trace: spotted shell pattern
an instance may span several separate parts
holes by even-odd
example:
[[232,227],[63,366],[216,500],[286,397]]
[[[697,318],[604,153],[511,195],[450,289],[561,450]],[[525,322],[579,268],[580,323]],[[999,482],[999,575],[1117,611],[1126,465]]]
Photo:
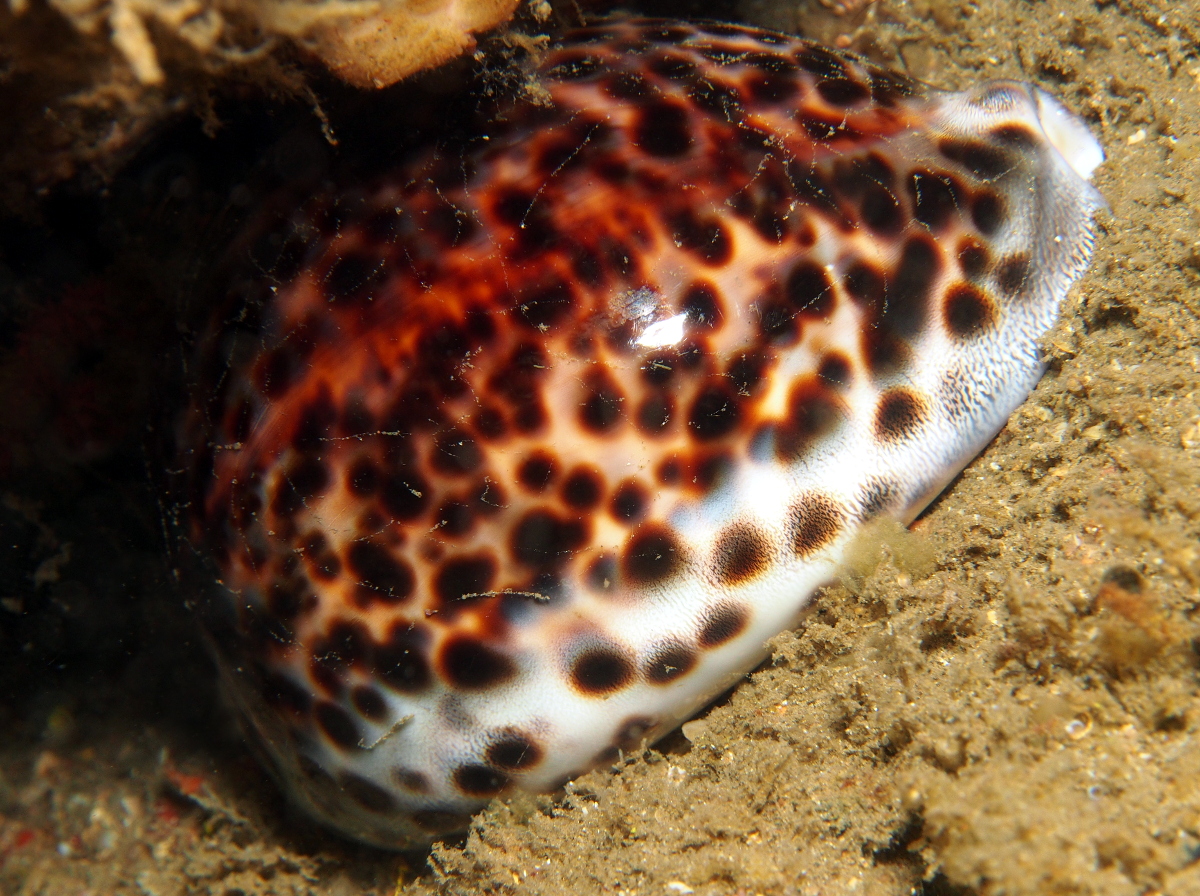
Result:
[[674,727],[762,659],[766,640],[790,625],[868,521],[885,514],[908,522],[988,442],[1041,376],[1038,342],[1091,255],[1093,214],[1104,202],[1087,181],[1103,154],[1081,121],[1037,87],[998,81],[950,94],[791,36],[731,25],[618,19],[569,34],[539,62],[533,95],[484,125],[468,150],[432,153],[379,182],[362,200],[302,209],[271,273],[271,298],[219,326],[201,348],[220,373],[189,415],[195,541],[219,567],[224,618],[213,630],[235,695],[289,792],[310,813],[354,838],[406,847],[462,827],[470,813],[511,787],[541,792]]

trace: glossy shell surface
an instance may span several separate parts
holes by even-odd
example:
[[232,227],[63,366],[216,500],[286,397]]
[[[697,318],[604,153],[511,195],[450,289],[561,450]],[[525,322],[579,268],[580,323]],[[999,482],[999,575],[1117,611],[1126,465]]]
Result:
[[1037,87],[1007,81],[949,94],[799,39],[738,26],[638,20],[603,23],[568,35],[540,61],[534,98],[517,102],[461,152],[433,152],[377,183],[355,205],[302,208],[268,278],[271,297],[217,323],[202,344],[204,383],[184,431],[194,510],[190,537],[219,568],[225,619],[214,633],[235,695],[291,795],[314,815],[351,836],[392,847],[419,844],[456,827],[490,798],[514,787],[542,791],[674,727],[763,658],[766,640],[787,626],[837,567],[854,535],[880,514],[910,520],[991,438],[1042,375],[1038,342],[1088,261],[1098,195],[1086,180],[1103,156],[1081,122]]

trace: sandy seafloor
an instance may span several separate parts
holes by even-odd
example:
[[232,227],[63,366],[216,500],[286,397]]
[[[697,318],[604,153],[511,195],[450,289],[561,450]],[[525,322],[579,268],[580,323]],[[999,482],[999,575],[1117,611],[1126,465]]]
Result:
[[[215,181],[186,151],[168,146],[101,199],[65,200],[50,212],[56,243],[48,261],[36,235],[6,224],[2,286],[13,290],[39,278],[38,267],[105,272],[70,291],[72,317],[23,315],[28,340],[8,335],[0,345],[9,456],[0,492],[0,892],[25,896],[330,894],[956,894],[1200,894],[1200,54],[1200,6],[1150,0],[994,2],[884,0],[840,13],[822,6],[760,0],[740,8],[743,19],[836,40],[937,84],[956,88],[992,76],[1032,79],[1087,118],[1109,155],[1095,180],[1112,207],[1100,215],[1096,257],[1045,342],[1051,370],[1001,433],[904,537],[886,533],[845,584],[820,594],[806,620],[774,641],[772,658],[680,733],[583,777],[555,796],[496,800],[466,835],[420,855],[389,854],[348,844],[296,817],[253,761],[222,704],[162,541],[166,506],[154,495],[155,463],[141,440],[153,367],[135,354],[171,335],[155,308],[165,278],[143,264],[108,264],[120,233],[152,232],[169,207],[185,228],[210,229],[192,186]],[[203,265],[178,262],[179,252],[162,263],[188,283],[204,279]],[[28,351],[31,343],[75,346],[64,360]],[[96,295],[125,297],[115,310]],[[153,250],[154,233],[131,243]]]

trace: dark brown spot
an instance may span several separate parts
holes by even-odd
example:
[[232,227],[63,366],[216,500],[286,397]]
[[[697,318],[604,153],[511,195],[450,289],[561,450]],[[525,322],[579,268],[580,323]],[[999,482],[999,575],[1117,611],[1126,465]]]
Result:
[[392,770],[392,778],[399,786],[413,793],[424,794],[430,792],[431,788],[428,778],[420,772],[401,767],[397,767]]
[[757,352],[743,352],[731,359],[725,375],[734,391],[741,396],[749,396],[758,391],[758,387],[764,382],[765,369],[768,364],[767,359]]
[[358,252],[352,251],[341,256],[332,264],[325,278],[325,291],[327,300],[332,303],[349,303],[363,301],[370,301],[375,298],[386,277],[386,268],[381,259]]
[[863,136],[861,132],[852,126],[848,118],[844,116],[832,118],[800,111],[795,116],[795,120],[813,141],[830,142],[841,139],[859,139]]
[[678,456],[672,456],[665,459],[661,462],[656,470],[656,478],[660,485],[671,487],[678,485],[682,476],[682,467]]
[[533,434],[539,432],[547,422],[546,410],[539,396],[534,393],[514,400],[513,421],[516,430],[525,434]]
[[786,75],[763,73],[755,73],[744,78],[742,82],[744,89],[754,102],[765,104],[777,104],[790,100],[799,91],[799,82],[793,77]]
[[745,524],[733,524],[721,533],[715,545],[713,560],[717,578],[724,584],[731,585],[742,584],[764,573],[769,567],[771,551],[767,538],[759,531]]
[[635,250],[625,243],[612,237],[607,237],[602,243],[604,254],[608,267],[617,273],[620,277],[629,279],[638,267],[637,256]]
[[622,522],[635,522],[641,519],[645,512],[649,501],[649,496],[646,489],[635,480],[626,480],[619,486],[614,494],[609,506],[610,512],[615,519]]
[[895,387],[885,392],[881,397],[876,411],[874,429],[876,438],[882,441],[895,441],[911,436],[925,418],[926,412],[924,402],[914,391],[906,387]]
[[417,472],[401,471],[386,479],[382,486],[380,496],[384,510],[394,519],[402,521],[411,521],[423,513],[429,502],[430,487]]
[[611,186],[620,188],[626,186],[631,179],[631,168],[628,162],[614,156],[601,155],[593,160],[590,166],[596,175]]
[[294,487],[285,477],[280,477],[275,487],[270,507],[271,513],[277,517],[286,519],[295,515],[305,504]]
[[366,778],[351,772],[341,772],[338,777],[338,783],[343,793],[347,795],[352,801],[371,812],[379,814],[389,814],[396,811],[397,805],[392,795],[385,790]]
[[938,247],[927,237],[912,236],[905,241],[897,267],[888,282],[885,308],[881,316],[881,321],[888,328],[904,338],[912,337],[925,326],[934,282],[939,274],[941,263]]
[[434,441],[431,457],[433,467],[443,473],[454,476],[467,474],[476,470],[482,461],[482,454],[473,438],[460,429],[453,428],[438,435]]
[[305,502],[321,495],[327,489],[330,479],[328,468],[320,458],[311,455],[303,458],[293,465],[284,476],[300,500]]
[[961,339],[977,335],[992,325],[994,316],[992,304],[987,295],[978,288],[968,283],[959,283],[951,286],[947,292],[943,309],[945,325],[952,335]]
[[1015,163],[1013,156],[1004,147],[978,140],[962,138],[943,138],[938,145],[939,150],[944,157],[961,165],[980,180],[987,181],[995,180],[1013,168]]
[[405,561],[396,557],[385,547],[374,542],[363,540],[352,542],[347,551],[347,561],[351,574],[355,576],[360,585],[376,593],[376,597],[387,602],[401,602],[411,595],[415,584],[413,572]]
[[358,458],[350,467],[347,473],[346,484],[349,491],[356,497],[368,497],[376,493],[379,488],[380,476],[378,469],[369,458]]
[[988,248],[973,237],[964,237],[958,247],[957,258],[964,277],[971,279],[976,279],[986,272],[991,263]]
[[885,236],[894,234],[899,231],[903,221],[899,202],[891,190],[877,184],[866,187],[860,200],[861,220],[873,233]]
[[844,219],[844,213],[834,197],[833,186],[828,177],[818,170],[804,170],[797,168],[790,168],[787,172],[788,182],[795,195],[814,211],[821,212],[839,227],[848,226]]
[[474,512],[471,506],[461,501],[450,500],[443,503],[436,512],[434,526],[440,533],[450,537],[458,537],[468,534],[473,529],[475,520]]
[[[521,293],[516,303],[516,307],[519,317],[532,328],[540,332],[545,332],[553,327],[569,315],[575,305],[574,292],[570,285],[564,281],[556,281],[534,287]],[[523,240],[527,243],[532,239],[535,232],[527,221],[525,227],[520,230]],[[544,245],[536,247],[543,250],[549,247]],[[547,229],[553,225],[546,224]]]
[[352,703],[362,716],[377,723],[385,720],[388,716],[387,703],[381,694],[374,688],[365,685],[361,685],[354,688],[351,694]]
[[505,774],[483,765],[469,764],[461,766],[454,771],[453,778],[456,787],[464,794],[475,797],[492,797],[500,793],[509,784],[509,779]]
[[301,547],[309,564],[309,568],[313,577],[326,582],[335,580],[342,568],[342,562],[329,546],[326,538],[322,532],[314,532],[307,536]]
[[705,282],[697,282],[690,285],[680,300],[681,310],[685,313],[690,324],[700,329],[714,329],[721,325],[722,315],[720,302],[715,287]]
[[311,647],[313,671],[336,674],[367,659],[371,638],[367,629],[360,623],[339,621],[331,626],[326,636],[315,641]]
[[676,641],[671,641],[652,649],[643,666],[643,674],[650,683],[661,685],[674,681],[690,672],[697,662],[696,650]]
[[647,525],[638,529],[629,539],[624,550],[622,561],[625,577],[634,585],[651,585],[663,582],[679,572],[684,564],[683,553],[673,532],[665,527],[657,525]]
[[741,119],[741,105],[740,94],[733,86],[715,79],[698,78],[691,83],[688,89],[688,98],[701,110],[727,122],[735,122]]
[[1029,128],[1020,124],[1012,123],[996,127],[990,132],[990,136],[997,142],[1017,148],[1024,151],[1028,151],[1038,145],[1038,139]]
[[891,234],[900,228],[900,206],[894,193],[895,185],[895,172],[891,165],[879,153],[871,153],[864,157],[851,157],[835,162],[832,171],[832,185],[835,191],[847,201],[859,208],[862,221],[874,232],[880,234]]
[[788,275],[785,285],[785,297],[795,309],[815,315],[823,316],[832,311],[835,297],[826,272],[820,265],[809,261],[802,261],[793,266]]
[[980,233],[986,236],[991,236],[996,233],[1005,221],[1006,213],[1004,201],[998,194],[990,190],[980,190],[974,197],[971,208],[972,219]]
[[996,269],[996,283],[1000,290],[1006,295],[1013,297],[1023,294],[1026,290],[1031,268],[1031,260],[1028,253],[1017,253],[1000,260]]
[[902,99],[919,95],[922,89],[919,83],[905,75],[872,66],[869,70],[872,98],[884,108],[892,108]]
[[883,272],[865,260],[857,260],[848,265],[843,276],[843,284],[850,297],[863,305],[877,309],[882,308],[886,299],[886,278]]
[[[553,278],[550,282],[531,286],[520,291],[515,306],[519,318],[532,329],[543,332],[561,321],[571,309],[570,298],[572,294],[570,287],[565,281]],[[551,215],[549,206],[544,202],[534,204],[505,247],[508,258],[519,265],[557,248],[562,236]]]
[[820,380],[831,386],[847,387],[852,383],[852,370],[849,360],[839,352],[829,352],[821,360],[817,375]]
[[684,81],[696,71],[695,63],[683,56],[673,53],[666,52],[652,56],[647,63],[650,70],[671,80]]
[[317,786],[323,791],[327,793],[336,787],[336,783],[330,774],[319,763],[303,753],[298,753],[296,757],[298,770],[310,784]]
[[732,604],[720,604],[710,609],[705,615],[698,637],[699,644],[705,648],[713,648],[729,641],[741,633],[747,625],[749,618],[749,610],[743,606]]
[[442,647],[439,665],[450,685],[467,690],[484,690],[500,686],[516,676],[517,670],[515,662],[508,656],[475,639],[466,637],[455,637]]
[[586,580],[589,587],[594,591],[602,593],[610,592],[616,584],[618,573],[618,566],[616,557],[608,553],[604,553],[597,557],[589,564],[586,574]]
[[709,265],[718,266],[725,264],[732,255],[732,245],[725,229],[719,220],[713,217],[699,218],[689,206],[684,209],[668,216],[667,223],[673,239],[678,247],[694,254]]
[[634,668],[632,663],[621,649],[614,646],[598,646],[587,649],[574,659],[571,669],[571,680],[575,687],[586,694],[595,696],[610,694],[629,685],[634,677]]
[[911,353],[907,343],[896,336],[890,328],[879,326],[864,328],[860,334],[860,340],[862,355],[868,369],[877,380],[902,372],[911,361]]
[[610,98],[628,100],[641,99],[658,92],[644,77],[634,72],[616,72],[605,79],[602,89]]
[[815,44],[806,44],[795,52],[794,56],[800,67],[811,74],[828,79],[847,79],[849,74],[844,61],[833,52]]
[[733,457],[726,452],[699,453],[693,460],[691,466],[691,477],[692,483],[700,492],[705,493],[716,488],[725,481],[733,466]]
[[768,301],[757,308],[759,316],[759,331],[764,341],[780,346],[786,346],[795,342],[800,337],[796,319],[797,312],[788,305],[778,301]]
[[375,647],[373,659],[373,667],[377,676],[385,683],[398,692],[413,694],[423,691],[430,684],[430,669],[426,657],[428,650],[428,637],[423,630],[399,622],[393,628],[386,642]]
[[954,218],[963,205],[962,201],[961,190],[950,175],[926,171],[914,171],[907,182],[908,189],[914,203],[916,219],[932,231],[939,231],[947,226]]
[[648,436],[655,436],[664,433],[670,425],[674,410],[674,404],[670,395],[664,392],[657,392],[648,396],[638,407],[636,417],[636,423],[639,431]]
[[556,473],[556,464],[554,458],[543,452],[536,452],[525,459],[518,468],[517,473],[518,481],[528,490],[534,493],[538,493],[545,490],[554,480]]
[[715,440],[730,433],[738,426],[741,416],[738,396],[724,383],[718,382],[707,385],[699,392],[689,412],[688,424],[697,439],[701,441]]
[[292,445],[299,451],[309,451],[320,447],[322,443],[329,439],[337,419],[337,410],[328,391],[324,388],[304,409],[292,438]]
[[491,766],[508,771],[524,770],[536,766],[542,759],[542,750],[527,736],[517,731],[506,731],[490,744],[485,753],[485,758]]
[[810,494],[800,499],[792,508],[789,515],[793,550],[798,556],[806,556],[827,545],[835,539],[843,527],[844,513],[839,504],[822,494]]
[[640,368],[643,380],[651,386],[664,387],[668,385],[674,376],[678,360],[673,353],[663,352],[650,357]]
[[585,397],[580,407],[579,420],[588,431],[595,433],[605,433],[613,431],[621,421],[624,397],[616,383],[607,374],[595,374],[589,377]]
[[[799,69],[796,62],[786,56],[773,52],[753,52],[740,55],[737,61],[744,65],[750,66],[763,73],[768,74],[795,75]],[[732,26],[731,36],[744,37],[748,30],[741,26]],[[761,37],[765,32],[756,32],[755,37]]]
[[759,236],[766,242],[782,246],[789,232],[789,222],[784,216],[784,209],[768,200],[761,204],[753,214],[750,222]]
[[643,105],[638,115],[634,130],[633,141],[643,151],[653,156],[666,157],[680,156],[689,150],[693,142],[688,115],[686,108],[674,102],[654,101]]
[[352,716],[339,706],[326,700],[317,703],[314,712],[317,723],[329,739],[337,746],[344,750],[355,750],[361,748],[361,734]]
[[[715,42],[711,44],[706,43],[696,47],[695,51],[720,67],[727,67],[737,64],[740,60],[740,54],[723,42]],[[722,26],[705,27],[705,31],[715,32]]]
[[438,240],[444,245],[450,247],[458,245],[475,234],[479,226],[475,219],[466,211],[455,206],[442,204],[428,210],[419,220],[420,231]]
[[565,503],[574,508],[582,510],[591,509],[601,500],[603,488],[603,481],[599,473],[595,469],[581,467],[573,471],[562,484],[561,494]]
[[547,510],[537,509],[527,513],[516,526],[511,536],[510,549],[514,558],[526,566],[541,569],[558,567],[570,561],[572,557],[587,541],[589,530],[585,522],[579,519],[564,519]]
[[338,431],[341,436],[360,438],[372,434],[378,427],[375,417],[360,398],[353,395],[346,395],[339,417]]
[[452,607],[455,602],[489,594],[498,569],[495,559],[486,552],[464,557],[457,557],[444,563],[438,571],[434,581],[434,590],[443,607]]
[[514,228],[519,228],[527,217],[535,201],[535,194],[516,190],[506,190],[498,193],[492,207],[494,215],[498,222]]
[[775,427],[775,451],[780,460],[787,462],[801,458],[817,441],[833,432],[841,423],[843,418],[842,404],[833,392],[817,378],[804,378],[794,385],[789,397],[788,416]]
[[605,282],[605,272],[603,264],[599,256],[591,247],[583,245],[576,245],[571,248],[572,268],[577,279],[585,285],[594,289],[600,287]]
[[832,105],[844,107],[852,106],[867,100],[871,94],[869,89],[859,82],[848,78],[836,77],[838,78],[825,78],[818,81],[816,87],[818,92],[824,100]]

